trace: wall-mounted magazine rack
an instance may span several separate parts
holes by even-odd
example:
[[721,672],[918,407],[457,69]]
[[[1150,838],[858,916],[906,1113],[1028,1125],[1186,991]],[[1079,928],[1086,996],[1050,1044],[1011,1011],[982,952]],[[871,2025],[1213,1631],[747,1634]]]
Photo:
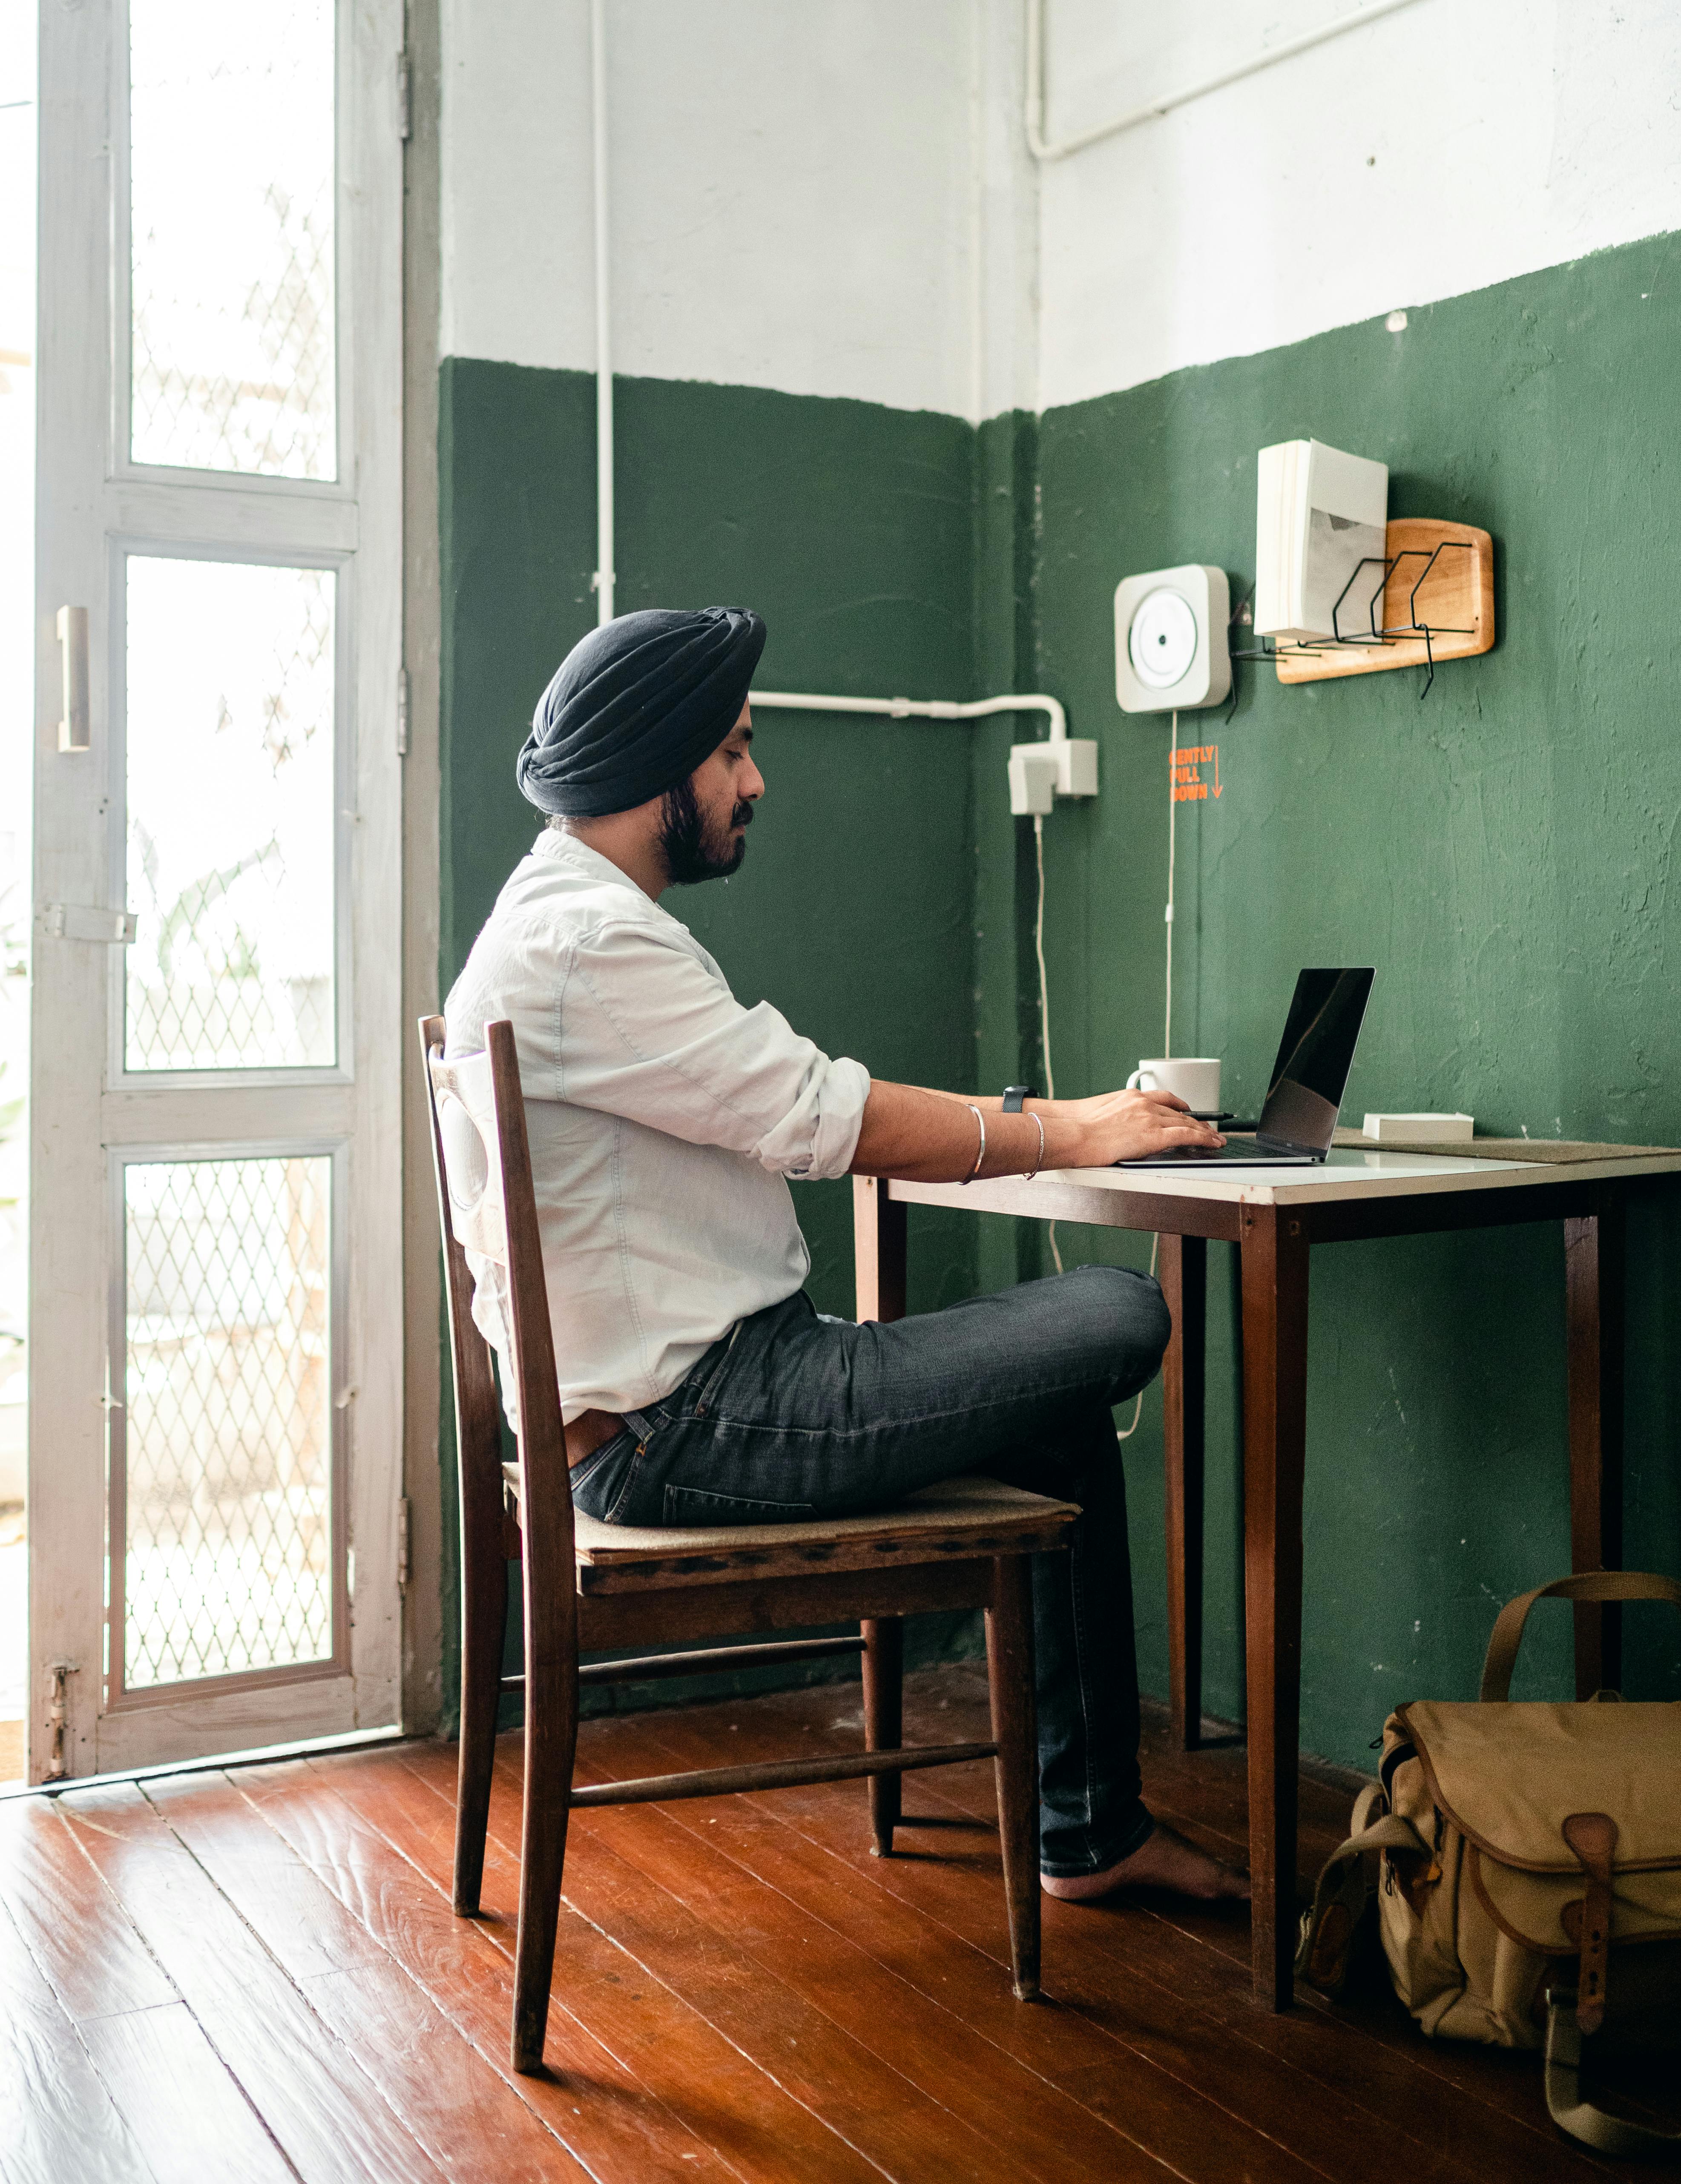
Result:
[[1492,539],[1488,532],[1468,526],[1430,519],[1397,519],[1386,525],[1385,559],[1362,561],[1336,605],[1334,638],[1306,643],[1282,643],[1258,655],[1276,660],[1280,682],[1290,684],[1421,666],[1428,671],[1421,697],[1427,694],[1442,661],[1486,653],[1495,644]]

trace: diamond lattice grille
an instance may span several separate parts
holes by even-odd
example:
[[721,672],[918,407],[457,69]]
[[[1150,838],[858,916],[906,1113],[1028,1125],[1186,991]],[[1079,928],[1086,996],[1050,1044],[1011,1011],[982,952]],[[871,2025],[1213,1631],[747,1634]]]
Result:
[[128,1689],[309,1662],[331,1657],[335,1588],[330,1400],[330,1160],[309,1157],[133,1163],[126,1169],[126,1326],[123,1663]]
[[137,940],[126,952],[126,1061],[130,1070],[331,1067],[337,1051],[334,961],[335,577],[332,571],[135,556],[127,561],[126,785],[129,907],[138,915]]
[[268,0],[261,8],[217,0],[131,0],[131,448],[136,462],[316,479],[335,477],[334,9],[331,0]]

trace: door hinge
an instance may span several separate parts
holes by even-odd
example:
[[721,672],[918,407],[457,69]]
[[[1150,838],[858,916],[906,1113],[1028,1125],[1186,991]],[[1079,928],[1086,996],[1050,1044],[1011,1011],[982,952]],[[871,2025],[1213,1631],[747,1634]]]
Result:
[[137,915],[126,910],[51,902],[44,906],[44,925],[47,937],[120,945],[131,944],[137,939]]
[[410,681],[406,666],[399,670],[397,689],[396,721],[396,749],[399,757],[407,756],[409,749]]
[[66,1683],[67,1677],[80,1671],[80,1663],[68,1659],[47,1663],[47,1692],[48,1703],[46,1719],[50,1740],[47,1762],[43,1780],[59,1780],[66,1774],[65,1744],[68,1719]]
[[410,103],[410,66],[406,50],[403,50],[397,55],[397,104],[399,141],[406,142],[410,140],[411,132]]
[[406,1591],[410,1580],[410,1502],[409,1497],[400,1497],[398,1505],[397,1551],[397,1580],[399,1591]]

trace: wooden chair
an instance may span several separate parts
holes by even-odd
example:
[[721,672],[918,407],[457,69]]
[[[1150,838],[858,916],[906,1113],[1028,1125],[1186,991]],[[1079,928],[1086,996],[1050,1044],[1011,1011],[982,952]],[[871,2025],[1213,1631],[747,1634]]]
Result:
[[[503,1689],[524,1688],[525,1768],[512,2039],[513,2069],[534,2073],[543,2058],[569,1810],[868,1777],[874,1850],[891,1853],[903,1770],[993,1758],[1015,1995],[1027,2000],[1038,1992],[1039,1915],[1037,1791],[1028,1555],[1065,1546],[1076,1508],[982,1479],[952,1480],[883,1514],[776,1526],[645,1530],[606,1525],[573,1509],[514,1033],[507,1022],[487,1027],[488,1053],[446,1063],[442,1017],[422,1020],[454,1356],[460,1486],[463,1630],[454,1910],[469,1916],[479,1908],[499,1699]],[[579,1787],[572,1782],[580,1685],[847,1653],[863,1652],[866,1749]],[[906,1747],[900,1743],[901,1617],[976,1606],[986,1608],[992,1735],[990,1742]],[[505,1268],[520,1422],[518,1463],[504,1467],[490,1351],[472,1318],[467,1245]],[[525,1675],[501,1674],[509,1557],[517,1552],[523,1568]],[[672,1653],[656,1649],[723,1635],[773,1632],[857,1619],[859,1636],[771,1640]],[[651,1648],[651,1657],[579,1665],[580,1650]]]

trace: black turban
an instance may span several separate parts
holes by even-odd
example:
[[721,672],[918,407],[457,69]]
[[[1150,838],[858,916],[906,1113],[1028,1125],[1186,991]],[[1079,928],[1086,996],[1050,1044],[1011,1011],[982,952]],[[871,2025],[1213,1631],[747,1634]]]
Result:
[[623,616],[592,632],[569,652],[536,706],[532,729],[516,762],[518,787],[528,801],[548,813],[584,817],[609,815],[645,804],[684,781],[726,738],[740,715],[766,640],[766,625],[751,610],[714,606],[695,611],[647,610]]

